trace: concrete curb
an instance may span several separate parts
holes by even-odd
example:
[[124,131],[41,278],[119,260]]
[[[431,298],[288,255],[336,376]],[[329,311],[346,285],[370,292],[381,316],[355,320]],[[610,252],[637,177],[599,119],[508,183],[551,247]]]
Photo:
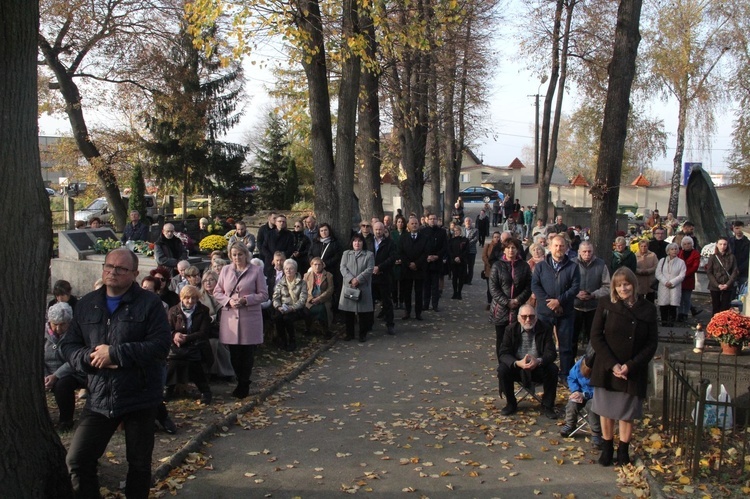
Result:
[[635,467],[644,466],[641,474],[644,480],[648,483],[649,489],[649,494],[650,498],[655,499],[666,499],[666,497],[663,493],[661,489],[661,485],[655,477],[651,473],[646,465],[640,457],[636,459]]
[[231,426],[236,423],[237,417],[250,411],[261,404],[270,396],[278,391],[281,387],[295,379],[311,365],[319,357],[337,343],[338,337],[334,336],[331,340],[321,346],[289,373],[279,379],[270,386],[258,394],[250,401],[226,415],[223,419],[216,423],[209,424],[198,433],[192,437],[176,452],[154,470],[152,474],[152,480],[153,484],[167,477],[170,471],[182,463],[189,454],[197,451],[208,441],[213,440],[215,434],[221,431],[223,426]]

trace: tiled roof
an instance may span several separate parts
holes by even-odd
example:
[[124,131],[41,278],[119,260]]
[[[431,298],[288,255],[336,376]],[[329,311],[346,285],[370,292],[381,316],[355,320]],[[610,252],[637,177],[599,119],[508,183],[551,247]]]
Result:
[[642,174],[638,174],[640,175],[631,183],[632,186],[643,187],[647,187],[651,186],[651,182],[646,179]]
[[570,184],[574,186],[589,187],[590,185],[582,174],[578,174],[573,180],[571,180]]

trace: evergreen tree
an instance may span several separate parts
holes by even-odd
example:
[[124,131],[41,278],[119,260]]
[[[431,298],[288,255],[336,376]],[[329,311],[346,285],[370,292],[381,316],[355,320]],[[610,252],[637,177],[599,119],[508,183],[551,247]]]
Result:
[[253,170],[259,189],[257,195],[259,205],[269,209],[289,210],[297,198],[299,183],[296,167],[296,163],[289,152],[289,142],[286,129],[280,117],[274,113],[269,113],[266,123],[266,127],[260,147],[256,151],[257,161]]
[[[153,92],[153,111],[144,116],[151,138],[144,143],[154,162],[154,173],[162,182],[182,184],[182,205],[187,203],[187,194],[198,193],[227,197],[233,185],[242,175],[241,169],[247,150],[244,146],[220,141],[219,137],[237,124],[240,118],[237,106],[243,92],[243,74],[239,62],[222,67],[218,45],[209,53],[195,49],[193,38],[188,32],[186,20],[181,19],[179,32],[169,54],[156,54],[154,62],[162,68],[163,81],[161,88]],[[216,27],[204,36],[216,37]]]
[[131,180],[130,184],[131,190],[129,200],[129,212],[135,210],[139,212],[141,220],[146,221],[145,188],[145,183],[142,170],[140,164],[136,164],[131,173]]
[[290,209],[299,198],[299,180],[296,162],[293,158],[289,157],[287,159],[287,167],[285,173],[285,205],[284,209]]

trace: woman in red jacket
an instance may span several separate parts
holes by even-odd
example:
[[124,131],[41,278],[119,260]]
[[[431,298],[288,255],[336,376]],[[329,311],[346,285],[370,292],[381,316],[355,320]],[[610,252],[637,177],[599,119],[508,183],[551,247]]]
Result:
[[685,278],[682,282],[681,286],[682,290],[681,300],[677,320],[679,322],[686,322],[689,313],[692,311],[694,316],[701,312],[698,310],[692,310],[691,301],[692,292],[695,288],[695,276],[700,264],[700,252],[694,249],[694,240],[689,236],[684,236],[681,241],[681,250],[678,257],[684,261],[686,266]]

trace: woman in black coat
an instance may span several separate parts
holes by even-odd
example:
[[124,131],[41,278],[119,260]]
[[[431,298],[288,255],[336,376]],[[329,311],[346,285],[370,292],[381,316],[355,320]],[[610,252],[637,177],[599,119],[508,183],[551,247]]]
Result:
[[499,243],[497,247],[502,247],[503,253],[492,266],[489,282],[490,293],[492,297],[492,303],[490,307],[490,321],[495,325],[496,335],[496,352],[499,360],[499,348],[502,343],[506,327],[510,324],[517,321],[517,311],[531,297],[531,285],[532,275],[529,265],[520,255],[516,240],[508,239],[503,243]]
[[469,245],[468,239],[463,236],[463,231],[460,225],[456,225],[453,229],[453,237],[448,240],[448,245],[447,249],[448,255],[448,260],[451,268],[453,291],[452,299],[462,299],[461,292],[466,279],[467,264]]
[[175,386],[180,380],[181,375],[179,371],[186,368],[188,379],[195,384],[201,393],[200,403],[207,404],[212,401],[212,393],[203,366],[203,362],[212,363],[213,357],[209,341],[209,331],[211,327],[211,318],[209,309],[200,302],[201,293],[197,287],[190,285],[185,285],[180,292],[180,303],[170,308],[167,315],[172,335],[172,342],[167,360],[167,380],[164,400],[169,400],[174,396]]
[[331,272],[333,276],[335,289],[332,303],[335,310],[337,306],[342,285],[342,278],[340,270],[340,263],[343,252],[343,249],[334,235],[330,225],[326,223],[321,223],[318,229],[319,234],[313,241],[308,254],[310,261],[315,257],[319,257],[324,263],[325,270]]
[[599,463],[605,467],[613,463],[613,444],[614,422],[618,419],[620,443],[618,447],[616,463],[622,465],[630,463],[628,450],[634,419],[643,417],[642,403],[647,394],[648,366],[656,351],[658,340],[657,314],[655,305],[637,295],[637,277],[628,267],[621,267],[612,276],[610,297],[600,299],[591,330],[591,343],[596,353],[590,384],[595,387],[592,409],[601,418],[603,445]]

